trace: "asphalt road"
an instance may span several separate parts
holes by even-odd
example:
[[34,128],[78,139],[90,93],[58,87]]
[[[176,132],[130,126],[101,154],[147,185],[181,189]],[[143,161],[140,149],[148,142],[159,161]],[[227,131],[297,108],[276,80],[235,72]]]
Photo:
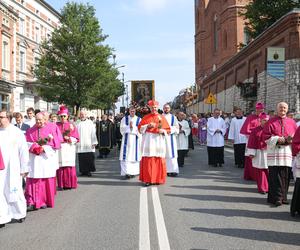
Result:
[[[107,159],[97,160],[97,172],[91,177],[79,177],[79,186],[77,190],[65,191],[58,192],[55,208],[35,211],[29,213],[25,222],[21,224],[17,223],[8,224],[4,229],[0,229],[0,249],[133,249],[231,249],[300,249],[300,217],[292,218],[289,214],[289,206],[285,205],[275,208],[266,203],[266,195],[257,194],[256,183],[242,180],[243,170],[233,167],[233,155],[230,149],[226,149],[225,157],[226,165],[222,168],[207,167],[206,147],[196,147],[194,151],[190,152],[185,165],[178,177],[174,178],[168,177],[166,185],[143,188],[137,178],[125,181],[120,179],[118,158],[115,152]],[[293,188],[291,185],[289,199]]]

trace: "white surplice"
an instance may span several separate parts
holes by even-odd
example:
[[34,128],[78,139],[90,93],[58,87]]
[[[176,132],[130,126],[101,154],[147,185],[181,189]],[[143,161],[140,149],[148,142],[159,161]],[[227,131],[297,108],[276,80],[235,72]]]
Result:
[[234,144],[245,144],[247,143],[247,139],[245,135],[240,134],[240,130],[244,123],[246,119],[246,117],[242,117],[242,119],[238,119],[235,117],[231,120],[230,127],[228,137],[228,139],[233,140],[234,140]]
[[32,127],[36,124],[36,120],[34,116],[32,119],[27,119],[23,122],[26,124],[30,126],[31,127]]
[[0,224],[4,224],[9,222],[13,219],[20,219],[26,217],[26,202],[23,191],[22,186],[22,178],[20,174],[29,172],[29,167],[28,163],[29,159],[29,151],[25,137],[22,131],[18,128],[11,124],[6,128],[0,128],[0,145],[4,162],[5,169],[0,171]]
[[[28,176],[29,178],[33,178],[37,179],[42,178],[51,178],[56,176],[56,171],[59,167],[58,156],[58,152],[50,146],[48,145],[43,145],[44,153],[40,154],[41,155],[36,155],[32,153],[29,153],[29,160],[30,170]],[[31,147],[33,143],[28,141],[28,145],[29,149]]]
[[189,146],[188,142],[188,138],[191,132],[190,126],[186,120],[181,120],[183,121],[178,121],[178,123],[181,127],[181,129],[183,132],[184,133],[179,133],[177,137],[177,144],[178,150],[188,150],[188,146]]
[[95,152],[95,147],[92,146],[98,144],[98,142],[96,134],[96,129],[95,125],[91,120],[87,119],[85,120],[80,122],[76,124],[78,131],[80,139],[80,140],[76,145],[77,154],[78,153],[82,153]]
[[[120,162],[121,170],[121,176],[128,175],[138,175],[140,170],[139,167],[139,163],[141,159],[141,135],[138,130],[138,125],[142,119],[136,116],[132,117],[130,116],[126,116],[122,118],[120,126],[120,131],[122,135],[122,139],[119,158]],[[130,124],[132,124],[132,128],[130,128]]]
[[[208,119],[207,126],[207,146],[210,147],[223,147],[224,145],[224,136],[226,132],[227,127],[223,118],[220,117],[216,118],[212,117]],[[222,132],[220,133],[216,133],[217,128],[218,129]]]
[[179,173],[179,169],[177,159],[177,137],[179,133],[179,126],[177,118],[172,114],[166,114],[164,113],[163,115],[166,119],[167,120],[170,127],[170,134],[166,134],[166,159],[167,173]]

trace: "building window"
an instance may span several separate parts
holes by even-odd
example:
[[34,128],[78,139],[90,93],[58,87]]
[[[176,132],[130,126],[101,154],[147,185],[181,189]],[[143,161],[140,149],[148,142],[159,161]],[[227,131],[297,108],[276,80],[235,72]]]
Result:
[[21,18],[19,20],[19,33],[22,35],[24,35],[25,31],[25,20]]
[[9,49],[10,51],[9,44],[8,40],[4,40],[2,43],[2,68],[8,70],[9,70],[10,62],[9,64],[10,60],[10,56]]
[[19,64],[20,68],[19,69],[20,71],[25,73],[26,69],[26,56],[25,51],[21,50],[20,51],[20,56],[19,60],[20,66]]
[[214,16],[213,25],[213,38],[214,52],[216,52],[218,47],[218,38],[217,23],[217,19],[218,21],[217,15]]
[[247,29],[248,28],[244,27],[244,33],[243,31],[244,35],[244,44],[247,45],[250,41],[250,37],[247,31]]
[[20,110],[21,112],[25,112],[25,95],[24,94],[20,94]]
[[9,110],[9,96],[4,94],[0,94],[0,110]]
[[7,17],[3,17],[2,20],[2,24],[8,27],[9,27],[9,21]]
[[35,27],[35,40],[38,44],[40,41],[40,31],[39,27]]

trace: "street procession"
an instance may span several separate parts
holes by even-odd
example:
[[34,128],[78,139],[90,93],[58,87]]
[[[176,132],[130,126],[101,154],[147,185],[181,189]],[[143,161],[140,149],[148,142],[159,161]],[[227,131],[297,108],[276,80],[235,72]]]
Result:
[[300,52],[299,1],[232,1],[210,0],[180,1],[152,1],[144,0],[105,2],[38,0],[1,0],[0,7],[2,20],[1,47],[2,58],[0,88],[0,249],[161,249],[300,249]]

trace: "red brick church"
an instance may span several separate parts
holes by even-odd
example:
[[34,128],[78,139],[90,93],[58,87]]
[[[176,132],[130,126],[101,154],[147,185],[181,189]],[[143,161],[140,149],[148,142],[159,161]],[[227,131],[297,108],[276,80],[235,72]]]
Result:
[[[300,85],[299,81],[300,67],[300,37],[299,32],[300,12],[296,10],[287,14],[266,30],[254,40],[250,41],[245,31],[244,21],[239,13],[249,1],[243,0],[195,0],[195,62],[196,82],[199,88],[197,108],[197,111],[202,112],[210,111],[210,105],[205,104],[205,99],[211,92],[217,99],[217,104],[213,106],[221,109],[227,112],[231,112],[237,106],[248,112],[252,110],[256,101],[261,101],[266,103],[267,110],[274,110],[277,102],[282,101],[286,101],[289,105],[291,110],[300,111]],[[270,48],[274,48],[283,53],[283,69],[284,73],[279,77],[272,75],[267,70],[268,61],[267,52]]]

